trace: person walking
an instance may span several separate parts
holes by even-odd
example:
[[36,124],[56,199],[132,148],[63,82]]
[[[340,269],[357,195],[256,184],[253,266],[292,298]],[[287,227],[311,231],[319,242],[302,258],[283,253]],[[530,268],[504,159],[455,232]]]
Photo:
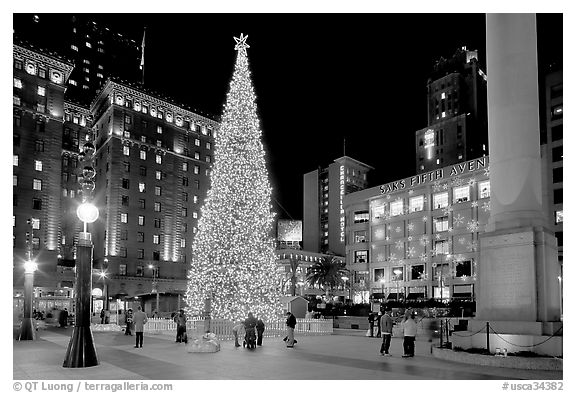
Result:
[[296,324],[296,319],[294,315],[289,311],[288,310],[286,314],[287,318],[286,320],[287,330],[287,335],[286,346],[289,348],[293,348],[296,341],[294,338],[294,331]]
[[417,325],[415,319],[414,313],[410,309],[405,312],[402,324],[403,327],[404,337],[403,345],[404,353],[403,357],[414,357],[415,341],[417,329]]
[[106,323],[105,322],[105,312],[103,308],[100,313],[101,323],[102,324]]
[[257,340],[257,344],[258,346],[262,346],[262,344],[263,334],[265,329],[265,325],[262,319],[258,319],[257,323],[256,324]]
[[376,317],[377,332],[376,337],[379,338],[381,337],[381,323],[382,311],[379,311]]
[[240,345],[238,341],[238,337],[239,335],[243,335],[245,334],[244,327],[243,323],[240,321],[233,327],[232,331],[234,336],[235,342],[235,347],[240,347]]
[[176,340],[177,344],[182,342],[187,343],[186,324],[187,320],[183,309],[180,309],[178,314],[174,317],[174,321],[176,322],[177,326],[177,331]]
[[132,333],[133,315],[133,311],[131,308],[127,310],[125,319],[126,323],[125,335],[131,335],[132,337]]
[[374,325],[374,313],[370,312],[368,316],[369,328],[369,337],[373,337]]
[[66,328],[68,323],[68,313],[67,308],[65,308],[60,312],[59,317],[59,324],[61,328]]
[[143,342],[143,329],[148,320],[146,313],[143,312],[141,306],[138,306],[138,310],[134,313],[133,320],[135,330],[136,338],[136,343],[135,348],[142,348]]
[[380,319],[380,323],[382,338],[382,344],[380,350],[381,355],[386,356],[391,356],[389,353],[389,349],[391,341],[393,325],[392,317],[391,319],[390,315],[390,311],[387,307]]

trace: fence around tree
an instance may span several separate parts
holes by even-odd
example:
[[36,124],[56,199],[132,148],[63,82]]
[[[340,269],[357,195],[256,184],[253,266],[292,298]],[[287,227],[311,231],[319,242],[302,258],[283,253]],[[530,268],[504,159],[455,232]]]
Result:
[[[219,340],[230,340],[234,338],[232,330],[235,323],[229,320],[213,319],[208,320],[197,318],[187,320],[187,331],[189,335],[198,334],[203,334],[208,330],[216,335]],[[302,336],[331,335],[333,332],[333,321],[321,319],[297,319],[297,323],[295,329],[295,334]],[[170,335],[176,333],[176,324],[173,320],[167,319],[149,319],[144,326],[144,332],[151,334],[165,334]],[[264,337],[279,337],[286,335],[286,325],[284,320],[268,321],[265,326]]]

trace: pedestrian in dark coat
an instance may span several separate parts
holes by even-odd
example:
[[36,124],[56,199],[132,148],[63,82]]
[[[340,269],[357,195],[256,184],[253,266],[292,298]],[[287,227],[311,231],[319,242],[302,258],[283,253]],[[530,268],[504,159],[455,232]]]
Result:
[[286,314],[287,318],[286,323],[287,329],[287,333],[286,346],[289,348],[293,348],[296,341],[294,338],[294,331],[296,324],[296,319],[294,315],[289,311]]
[[133,322],[133,310],[129,308],[126,314],[126,324],[125,335],[132,335],[132,331],[133,327],[132,328]]
[[66,327],[67,325],[68,317],[68,313],[67,308],[65,308],[60,312],[59,317],[59,323],[60,327]]
[[368,316],[369,328],[369,337],[373,337],[374,325],[374,315],[371,311]]
[[183,309],[180,309],[178,314],[174,317],[174,321],[176,322],[177,326],[177,333],[176,340],[177,344],[182,342],[187,343],[188,339],[187,341],[186,324],[187,320]]
[[379,311],[377,316],[376,317],[377,332],[376,337],[379,338],[381,337],[381,321],[382,313],[383,312]]
[[384,356],[390,356],[389,351],[391,340],[392,335],[393,323],[392,319],[390,315],[390,310],[386,309],[380,319],[380,323],[382,336],[382,344],[380,349],[380,353]]
[[142,348],[143,342],[143,334],[144,326],[148,320],[146,313],[143,312],[141,306],[138,306],[138,311],[134,314],[133,318],[136,336],[136,343],[135,348]]
[[260,319],[259,318],[256,325],[257,339],[257,344],[258,346],[262,346],[262,342],[264,330],[265,330],[265,326],[264,322]]

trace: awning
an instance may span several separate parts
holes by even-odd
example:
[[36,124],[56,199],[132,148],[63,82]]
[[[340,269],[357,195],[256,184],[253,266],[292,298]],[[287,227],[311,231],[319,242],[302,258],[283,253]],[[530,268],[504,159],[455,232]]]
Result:
[[373,299],[385,299],[386,297],[387,296],[383,293],[373,293],[372,296]]
[[413,299],[424,298],[425,296],[425,294],[423,293],[409,293],[407,299]]

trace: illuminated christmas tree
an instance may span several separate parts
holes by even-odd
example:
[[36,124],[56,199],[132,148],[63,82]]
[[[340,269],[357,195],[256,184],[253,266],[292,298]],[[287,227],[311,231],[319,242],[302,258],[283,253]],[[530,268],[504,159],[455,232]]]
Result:
[[274,319],[281,314],[279,283],[274,252],[274,242],[271,236],[274,215],[271,210],[271,188],[269,183],[254,92],[248,65],[246,37],[242,35],[236,39],[237,58],[220,128],[215,137],[215,161],[211,175],[211,185],[202,209],[197,232],[192,243],[193,254],[186,297],[188,315],[202,314],[206,298],[211,298],[212,317],[237,321],[245,318],[250,310],[258,317],[269,320]]

